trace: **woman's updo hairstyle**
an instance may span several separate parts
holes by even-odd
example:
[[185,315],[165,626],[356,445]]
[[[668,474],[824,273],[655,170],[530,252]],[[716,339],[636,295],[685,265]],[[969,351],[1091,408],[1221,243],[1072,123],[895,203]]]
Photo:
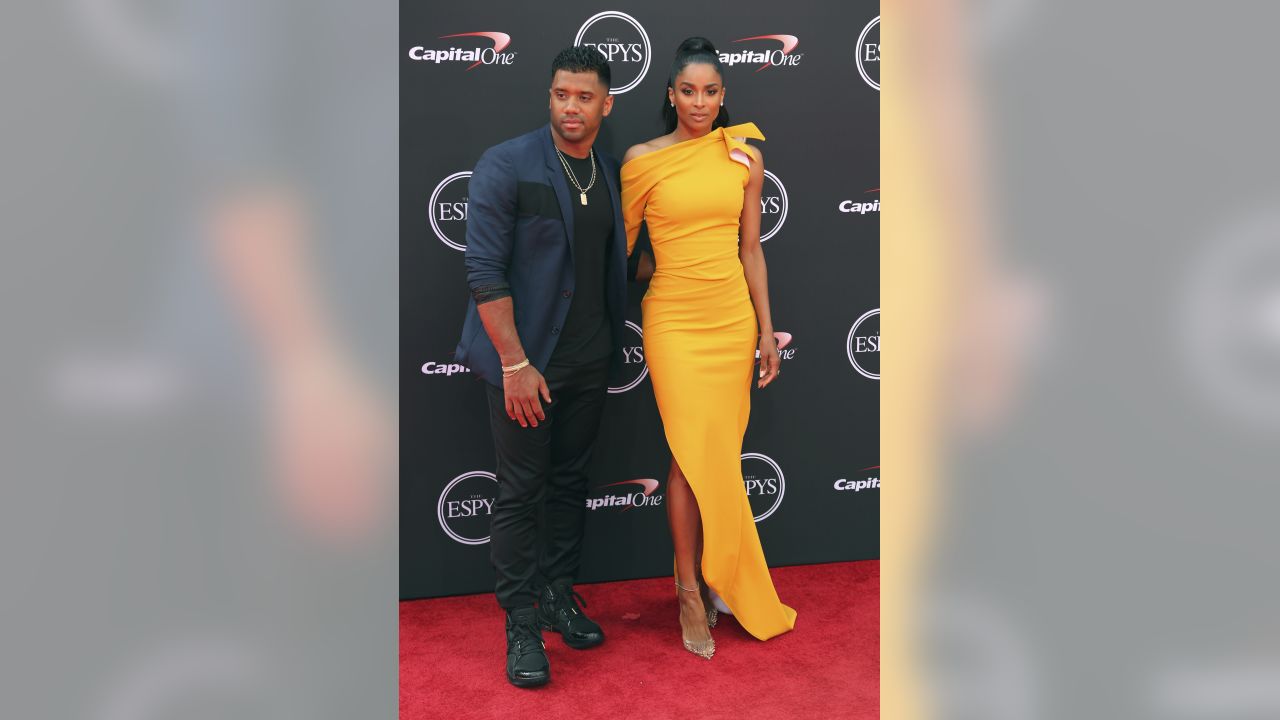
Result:
[[[668,87],[674,91],[675,78],[688,65],[694,63],[704,63],[712,65],[723,80],[723,70],[718,53],[712,43],[704,37],[690,37],[682,42],[677,50],[668,81]],[[662,117],[666,133],[674,132],[678,124],[677,112],[664,91],[662,110]],[[712,125],[712,130],[730,125],[728,110],[722,105]]]

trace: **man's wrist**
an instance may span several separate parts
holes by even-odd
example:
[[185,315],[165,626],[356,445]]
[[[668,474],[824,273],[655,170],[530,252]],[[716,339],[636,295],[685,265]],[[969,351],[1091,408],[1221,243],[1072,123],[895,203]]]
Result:
[[504,373],[512,373],[530,365],[528,358],[523,358],[522,360],[509,364],[510,365],[504,363],[501,368]]
[[517,364],[526,359],[526,354],[522,349],[515,352],[507,353],[499,353],[500,363],[502,367],[509,367]]
[[530,366],[530,361],[526,358],[520,362],[510,366],[504,366],[501,368],[504,381],[520,373]]

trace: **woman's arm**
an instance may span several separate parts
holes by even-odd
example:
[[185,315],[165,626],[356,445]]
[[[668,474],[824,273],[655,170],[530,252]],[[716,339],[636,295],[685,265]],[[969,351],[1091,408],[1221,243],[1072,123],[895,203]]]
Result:
[[[643,217],[644,198],[632,192],[630,185],[623,185],[622,198],[627,238],[628,270],[628,280],[645,283],[652,278],[655,268],[654,258],[650,253],[642,250],[637,256],[634,251]],[[642,143],[628,148],[623,159],[623,164],[654,150],[649,143]]]
[[760,361],[759,387],[764,388],[776,378],[780,370],[780,360],[777,350],[769,302],[766,264],[760,241],[760,203],[764,174],[762,154],[753,146],[749,146],[753,159],[750,168],[750,176],[744,192],[744,200],[740,223],[739,257],[741,261],[758,322],[760,335],[759,347]]

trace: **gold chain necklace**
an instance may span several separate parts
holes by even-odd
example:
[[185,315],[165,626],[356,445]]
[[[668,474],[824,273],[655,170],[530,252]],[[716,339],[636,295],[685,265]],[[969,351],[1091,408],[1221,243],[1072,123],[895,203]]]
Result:
[[574,186],[580,193],[580,201],[583,206],[588,205],[587,193],[594,185],[596,178],[596,163],[594,157],[594,148],[589,149],[589,155],[591,162],[592,172],[590,180],[587,186],[584,189],[577,180],[566,159],[557,146],[555,148],[558,156],[570,180]]

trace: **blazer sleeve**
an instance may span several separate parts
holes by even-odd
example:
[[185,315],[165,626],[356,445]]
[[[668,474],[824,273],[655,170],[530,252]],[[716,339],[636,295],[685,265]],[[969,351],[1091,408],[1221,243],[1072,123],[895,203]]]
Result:
[[511,295],[507,274],[512,255],[517,214],[517,177],[511,159],[497,148],[491,148],[480,157],[469,181],[466,235],[465,263],[468,285],[478,304]]

